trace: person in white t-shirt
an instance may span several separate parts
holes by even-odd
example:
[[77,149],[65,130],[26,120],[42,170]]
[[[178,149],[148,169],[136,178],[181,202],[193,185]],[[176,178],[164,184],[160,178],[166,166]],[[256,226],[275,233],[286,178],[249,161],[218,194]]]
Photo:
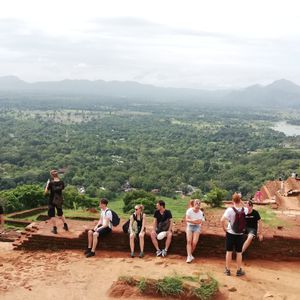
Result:
[[195,199],[193,202],[193,206],[189,208],[186,212],[186,221],[187,225],[186,229],[187,247],[186,245],[187,251],[187,258],[186,262],[191,263],[194,258],[192,254],[194,251],[198,242],[201,230],[201,225],[204,220],[203,212],[200,209],[200,207],[201,203],[199,199]]
[[235,247],[236,256],[237,270],[236,275],[239,276],[245,275],[245,272],[241,269],[242,261],[243,234],[243,232],[235,232],[234,227],[235,219],[238,213],[241,213],[241,220],[246,225],[245,215],[248,214],[248,208],[244,207],[244,204],[239,194],[235,193],[232,197],[233,205],[232,207],[228,207],[222,216],[221,221],[223,229],[226,233],[226,265],[224,273],[228,276],[231,276],[230,267],[232,259],[232,252]]
[[106,235],[112,231],[112,214],[111,210],[107,207],[108,201],[106,198],[102,198],[99,203],[99,208],[101,209],[100,218],[96,226],[92,229],[88,231],[88,247],[86,251],[84,252],[86,256],[86,257],[90,257],[95,256],[95,252],[97,245],[99,236],[100,237],[104,237],[102,236]]

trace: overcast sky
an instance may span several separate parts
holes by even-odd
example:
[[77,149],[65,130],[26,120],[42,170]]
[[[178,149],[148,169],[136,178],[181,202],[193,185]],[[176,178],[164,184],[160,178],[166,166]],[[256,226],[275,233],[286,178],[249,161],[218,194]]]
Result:
[[0,8],[0,76],[13,75],[30,82],[36,81],[72,79],[130,80],[162,86],[202,88],[213,88],[242,87],[256,83],[267,84],[277,79],[286,78],[300,85],[300,1],[282,0],[181,0],[110,0],[106,1],[98,0],[41,0],[2,0]]

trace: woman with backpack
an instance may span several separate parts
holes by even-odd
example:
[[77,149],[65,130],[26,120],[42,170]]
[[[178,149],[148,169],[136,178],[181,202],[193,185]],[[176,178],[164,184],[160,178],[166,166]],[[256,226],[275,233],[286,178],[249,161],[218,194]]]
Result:
[[222,228],[226,234],[226,258],[225,275],[230,276],[231,274],[230,267],[232,259],[232,253],[235,248],[236,255],[236,261],[237,267],[236,276],[242,276],[246,273],[241,269],[242,261],[243,235],[246,228],[246,219],[245,215],[248,214],[248,208],[244,207],[244,204],[239,194],[235,192],[232,197],[233,206],[227,208],[223,215],[221,219]]
[[143,205],[140,204],[135,206],[135,211],[130,217],[129,228],[128,233],[129,231],[130,241],[130,248],[131,252],[130,255],[133,259],[134,255],[135,238],[139,237],[140,251],[139,257],[142,258],[144,255],[144,239],[146,228],[145,229],[146,223],[146,215],[143,211],[144,209]]
[[57,213],[58,218],[62,220],[63,224],[63,229],[68,232],[68,226],[64,217],[63,214],[62,206],[63,202],[63,197],[62,192],[65,186],[64,187],[64,182],[59,178],[57,170],[51,170],[50,173],[51,178],[47,182],[45,190],[45,194],[48,194],[50,191],[50,194],[48,206],[48,216],[53,226],[52,233],[57,234],[57,229],[55,215],[55,211],[56,209]]

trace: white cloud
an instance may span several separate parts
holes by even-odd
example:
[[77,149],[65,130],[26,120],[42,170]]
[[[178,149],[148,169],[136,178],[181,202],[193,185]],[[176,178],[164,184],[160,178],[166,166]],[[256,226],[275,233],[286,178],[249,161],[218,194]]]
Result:
[[30,0],[24,1],[10,0],[1,4],[0,17],[0,75],[16,75],[25,80],[60,80],[66,78],[105,79],[106,80],[133,80],[166,86],[197,87],[212,87],[243,86],[255,83],[262,83],[284,77],[300,84],[300,71],[296,67],[300,61],[300,45],[299,41],[300,30],[299,5],[297,1],[286,0],[270,1],[210,0],[212,1],[190,0],[185,1],[171,0],[159,1],[155,0],[99,1],[94,0],[78,1],[60,0],[45,1]]

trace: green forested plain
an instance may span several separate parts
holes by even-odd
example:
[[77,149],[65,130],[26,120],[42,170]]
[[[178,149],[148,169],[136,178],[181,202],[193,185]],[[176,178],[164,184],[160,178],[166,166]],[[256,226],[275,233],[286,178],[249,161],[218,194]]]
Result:
[[158,103],[146,104],[122,102],[91,104],[78,101],[74,103],[26,100],[17,102],[6,102],[0,106],[0,187],[3,192],[27,184],[45,185],[50,169],[57,168],[64,172],[63,178],[68,186],[85,187],[86,195],[93,198],[105,195],[111,198],[115,197],[124,189],[124,184],[129,183],[131,187],[148,191],[159,189],[162,196],[173,197],[176,191],[189,192],[191,186],[200,189],[203,195],[216,186],[227,191],[229,195],[235,191],[240,191],[243,195],[252,194],[267,180],[288,176],[293,171],[300,173],[300,137],[288,137],[271,129],[272,123],[282,120],[293,122],[299,121],[297,112],[245,109],[177,103]]

